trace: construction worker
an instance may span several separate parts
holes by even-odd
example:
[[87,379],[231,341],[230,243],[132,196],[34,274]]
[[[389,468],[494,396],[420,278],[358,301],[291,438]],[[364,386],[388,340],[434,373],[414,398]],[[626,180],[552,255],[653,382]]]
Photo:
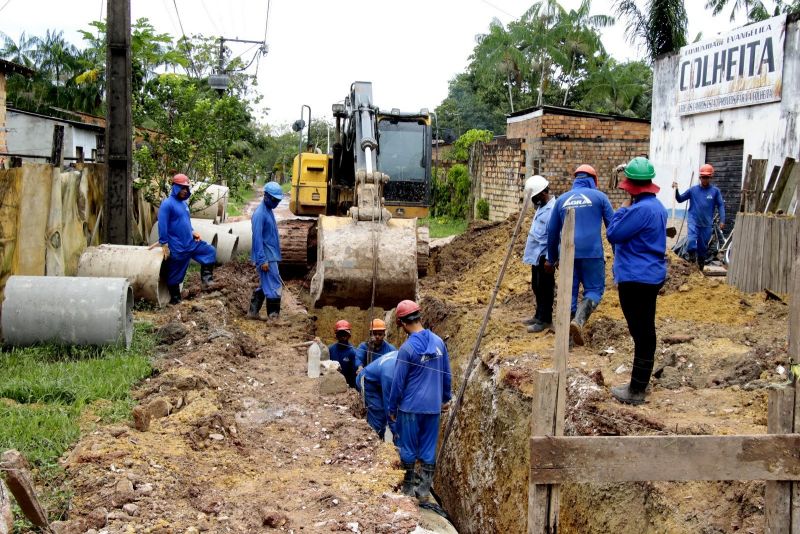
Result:
[[[575,210],[575,230],[574,234],[575,254],[572,290],[571,311],[573,319],[570,325],[571,340],[578,345],[584,345],[583,327],[591,314],[599,304],[605,291],[605,259],[601,231],[601,222],[607,227],[614,212],[608,197],[597,189],[597,173],[593,167],[583,163],[576,170],[572,189],[563,194],[557,199],[547,227],[547,259],[544,267],[551,273],[559,257],[559,249],[562,226],[568,209]],[[583,299],[578,306],[578,287],[583,285]]]
[[160,244],[165,262],[167,285],[170,296],[170,304],[177,304],[181,302],[180,286],[183,282],[189,263],[193,259],[201,265],[200,277],[202,289],[207,289],[213,278],[213,271],[216,259],[216,249],[211,245],[201,240],[199,234],[192,229],[189,207],[187,202],[190,196],[190,182],[187,176],[179,173],[173,176],[170,196],[163,200],[159,209],[158,222],[159,242],[150,246],[151,249]]
[[545,265],[547,257],[547,226],[557,197],[549,195],[549,183],[543,176],[535,175],[527,179],[525,185],[525,193],[530,195],[531,201],[536,210],[529,232],[523,258],[523,263],[531,265],[531,285],[536,304],[536,310],[534,316],[524,321],[528,332],[533,333],[541,332],[551,327],[554,295],[555,278],[552,270],[546,270]]
[[278,267],[281,257],[278,229],[273,210],[280,202],[283,196],[282,187],[276,182],[265,183],[263,200],[259,205],[252,217],[251,223],[252,231],[252,244],[251,259],[254,263],[258,272],[260,281],[259,287],[252,294],[248,318],[258,319],[261,306],[266,299],[267,316],[271,319],[275,319],[279,317],[281,305],[282,283]]
[[368,365],[357,374],[355,381],[357,390],[363,393],[367,410],[367,422],[376,432],[382,441],[385,436],[385,430],[388,423],[395,444],[398,438],[395,421],[388,420],[386,412],[390,394],[396,366],[397,351],[391,351]]
[[349,387],[356,388],[356,371],[355,360],[356,358],[355,349],[350,342],[351,334],[351,324],[345,320],[340,320],[335,323],[334,330],[336,342],[328,346],[330,359],[339,362],[340,366],[340,371],[345,378]]
[[687,252],[691,261],[696,261],[701,271],[705,265],[708,245],[713,229],[713,222],[715,209],[719,212],[720,229],[725,229],[725,211],[724,202],[721,192],[716,186],[712,186],[711,182],[714,172],[712,165],[706,163],[699,168],[700,184],[691,187],[681,195],[676,181],[672,185],[675,190],[675,199],[679,202],[690,200],[688,211],[688,219]]
[[374,360],[392,351],[398,350],[392,344],[385,341],[386,327],[385,322],[380,319],[372,319],[370,327],[370,337],[369,341],[362,342],[356,350],[356,367],[358,371],[370,364]]
[[618,289],[620,304],[634,342],[634,360],[629,384],[612,388],[611,393],[620,402],[631,404],[643,403],[653,367],[656,344],[655,317],[657,296],[664,283],[667,271],[666,252],[666,231],[667,211],[656,196],[660,188],[652,182],[656,175],[652,162],[642,157],[635,157],[625,167],[625,178],[618,187],[630,194],[630,199],[625,201],[613,216],[607,230],[607,238],[614,248],[614,279]]
[[[388,419],[396,422],[400,457],[405,473],[402,490],[405,495],[411,496],[416,494],[421,501],[429,496],[435,468],[435,457],[438,438],[440,414],[451,398],[451,377],[448,351],[442,339],[431,331],[422,327],[419,304],[405,299],[396,308],[397,325],[408,334],[408,338],[398,351],[395,373],[387,408]],[[422,464],[421,481],[415,489],[415,464],[419,460]]]

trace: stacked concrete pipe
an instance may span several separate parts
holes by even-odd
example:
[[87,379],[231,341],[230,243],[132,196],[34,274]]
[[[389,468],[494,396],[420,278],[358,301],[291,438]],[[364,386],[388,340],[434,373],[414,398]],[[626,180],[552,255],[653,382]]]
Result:
[[124,345],[129,348],[132,340],[133,330],[133,292],[126,278],[106,278],[39,276],[10,276],[6,282],[1,321],[3,342],[16,346],[26,346],[41,343],[53,343],[67,345]]
[[82,253],[78,264],[77,275],[85,277],[123,277],[129,280],[135,299],[143,299],[159,306],[165,306],[170,298],[166,283],[160,276],[163,260],[161,248],[151,249],[147,247],[103,244],[97,247],[89,247]]
[[[215,247],[217,254],[217,263],[220,264],[226,263],[235,258],[239,251],[238,246],[239,240],[237,236],[231,233],[230,229],[214,223],[210,220],[198,219],[192,218],[191,223],[193,230],[199,234],[201,239]],[[155,243],[159,240],[158,226],[156,223],[151,230],[149,240],[150,244]]]
[[239,237],[238,246],[238,253],[245,253],[249,255],[252,249],[252,229],[251,220],[248,219],[229,223],[226,223],[218,225],[224,232],[226,230],[230,233]]
[[[196,187],[197,190],[206,187],[200,198],[193,202],[190,207],[193,218],[224,222],[226,217],[227,202],[229,197],[229,187],[214,184],[206,186],[199,183]],[[210,197],[208,204],[205,199],[206,195]]]

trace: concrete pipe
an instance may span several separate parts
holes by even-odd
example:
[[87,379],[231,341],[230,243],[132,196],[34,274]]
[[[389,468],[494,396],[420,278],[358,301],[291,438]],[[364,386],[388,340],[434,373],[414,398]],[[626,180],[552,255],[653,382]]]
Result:
[[252,228],[250,220],[236,221],[238,222],[224,223],[219,225],[222,231],[228,231],[239,238],[238,245],[238,253],[245,253],[249,255],[252,249]]
[[[229,194],[229,187],[213,184],[207,186],[204,192],[190,206],[190,210],[193,218],[212,220],[224,221],[226,217],[226,211]],[[199,190],[205,186],[205,184],[199,184],[195,190]]]
[[126,348],[130,348],[133,332],[133,292],[126,278],[104,278],[40,276],[10,276],[6,282],[1,321],[3,341],[9,345],[23,346],[41,343],[54,343],[66,345],[111,345],[124,344]]
[[170,298],[166,283],[160,276],[163,259],[161,248],[150,250],[146,247],[104,244],[97,247],[89,247],[81,255],[78,263],[77,276],[86,277],[123,277],[129,279],[135,299],[142,299],[162,307],[167,304]]
[[[366,309],[370,307],[373,282],[373,270],[377,267],[377,280],[374,306],[390,309],[403,299],[415,299],[417,291],[417,236],[415,219],[391,219],[387,223],[357,222],[351,218],[320,216],[318,224],[318,252],[316,272],[311,281],[310,292],[315,306],[356,306]],[[378,244],[377,266],[373,250],[376,239]]]
[[235,259],[238,253],[238,246],[239,238],[234,234],[225,232],[221,232],[216,235],[217,239],[216,246],[216,264],[223,264]]

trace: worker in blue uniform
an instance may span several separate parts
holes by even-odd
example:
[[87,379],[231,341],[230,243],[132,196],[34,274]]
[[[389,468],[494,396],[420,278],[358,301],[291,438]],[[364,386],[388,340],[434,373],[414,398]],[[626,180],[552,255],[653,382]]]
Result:
[[380,319],[372,319],[370,326],[370,337],[369,341],[362,342],[356,349],[356,367],[358,371],[364,368],[375,360],[388,353],[397,350],[395,346],[385,340],[386,326],[385,322]]
[[396,429],[396,422],[388,419],[386,409],[388,404],[395,372],[397,356],[397,351],[391,351],[368,365],[357,374],[356,381],[356,389],[364,395],[367,412],[367,422],[376,432],[382,441],[385,436],[385,430],[388,423],[394,442],[397,443],[398,437]]
[[635,157],[625,168],[625,178],[618,186],[630,194],[630,198],[615,213],[607,230],[607,238],[614,248],[614,259],[613,272],[618,291],[620,304],[634,342],[634,355],[630,383],[611,388],[611,393],[618,401],[629,404],[640,404],[644,402],[646,391],[652,372],[657,341],[655,324],[656,300],[667,274],[666,247],[666,210],[656,196],[660,188],[652,182],[656,174],[653,166],[645,157]]
[[159,209],[158,220],[159,242],[150,246],[151,249],[160,244],[163,253],[166,281],[170,296],[170,304],[177,304],[181,302],[180,286],[184,280],[190,261],[194,260],[201,265],[200,275],[202,289],[207,289],[213,278],[213,271],[216,259],[216,248],[201,240],[199,234],[192,229],[189,207],[187,201],[190,196],[190,181],[185,174],[176,174],[172,180],[172,187],[170,196],[163,200]]
[[251,299],[248,317],[257,319],[261,307],[266,299],[267,316],[271,319],[279,318],[281,305],[282,281],[279,271],[279,263],[281,259],[281,255],[277,223],[273,211],[281,201],[283,194],[280,184],[276,182],[267,182],[264,187],[263,201],[259,205],[251,219],[252,234],[252,244],[251,259],[255,265],[259,276],[259,287],[254,290]]
[[356,369],[355,360],[356,358],[355,349],[350,342],[351,334],[351,326],[349,322],[345,320],[338,320],[334,326],[334,333],[337,341],[328,346],[330,359],[338,362],[340,366],[339,370],[344,377],[349,387],[356,388]]
[[[394,378],[387,408],[388,419],[396,421],[400,457],[405,473],[402,490],[405,495],[416,495],[421,501],[429,496],[435,468],[436,449],[439,431],[440,414],[451,398],[451,375],[448,351],[442,339],[421,325],[420,306],[411,300],[403,300],[396,308],[397,324],[408,334],[408,338],[398,351]],[[415,488],[415,465],[418,460],[422,463],[420,482]]]
[[681,195],[679,191],[677,182],[672,182],[675,190],[675,199],[680,202],[690,201],[688,212],[688,229],[686,250],[691,261],[696,261],[700,269],[704,268],[706,261],[708,243],[711,237],[715,210],[719,213],[720,229],[725,229],[725,211],[724,202],[721,191],[710,183],[714,173],[713,165],[705,164],[700,167],[700,184],[691,187]]
[[[571,305],[572,321],[570,325],[571,340],[578,345],[584,345],[583,327],[591,314],[599,304],[605,291],[605,258],[602,240],[601,223],[607,227],[614,212],[608,197],[597,189],[597,173],[591,165],[582,164],[576,170],[572,189],[558,197],[547,226],[547,261],[544,265],[551,271],[559,258],[559,248],[563,223],[568,209],[573,209],[575,213],[575,230],[574,234],[575,252]],[[578,302],[579,286],[583,286],[583,297],[579,307]]]

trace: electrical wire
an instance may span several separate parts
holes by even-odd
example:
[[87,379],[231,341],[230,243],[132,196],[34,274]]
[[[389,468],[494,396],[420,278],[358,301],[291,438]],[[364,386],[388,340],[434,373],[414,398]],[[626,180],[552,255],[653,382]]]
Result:
[[1,12],[10,4],[11,0],[7,0],[3,6],[1,7],[0,8],[0,12]]

